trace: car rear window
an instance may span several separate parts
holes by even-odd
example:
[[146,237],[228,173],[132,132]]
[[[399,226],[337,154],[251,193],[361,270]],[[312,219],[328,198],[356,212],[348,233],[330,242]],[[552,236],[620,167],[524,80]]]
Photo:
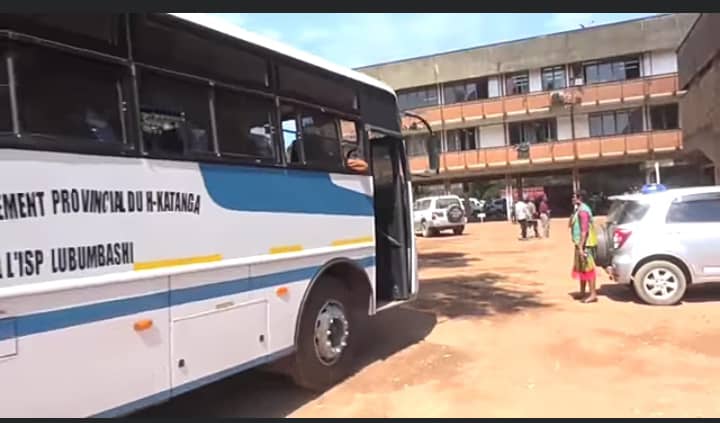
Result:
[[461,205],[459,200],[455,198],[441,198],[436,200],[436,208],[439,209],[446,209],[453,205],[457,205],[459,206]]
[[643,218],[649,209],[649,205],[634,201],[614,201],[610,207],[607,220],[612,223],[618,224],[620,225],[635,222]]

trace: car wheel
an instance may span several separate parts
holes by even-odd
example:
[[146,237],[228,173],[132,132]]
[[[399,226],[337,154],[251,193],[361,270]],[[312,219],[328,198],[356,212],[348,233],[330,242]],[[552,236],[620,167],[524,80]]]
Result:
[[461,227],[457,227],[453,228],[453,233],[456,235],[461,235],[466,227],[462,226]]
[[427,221],[423,221],[421,224],[422,232],[422,236],[428,238],[432,236],[433,234],[433,230],[429,227],[429,223]]
[[681,268],[672,262],[661,260],[657,260],[645,264],[636,272],[633,284],[635,292],[645,303],[653,305],[672,305],[678,303],[683,297],[687,288],[687,281],[684,273]]

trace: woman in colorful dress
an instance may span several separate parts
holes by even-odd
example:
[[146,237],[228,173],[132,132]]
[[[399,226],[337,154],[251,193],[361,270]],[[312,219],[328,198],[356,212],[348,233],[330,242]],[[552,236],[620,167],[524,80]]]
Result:
[[[597,244],[597,239],[593,223],[592,209],[585,203],[586,195],[585,191],[581,190],[573,195],[573,202],[575,206],[575,211],[571,217],[570,224],[572,238],[574,246],[574,262],[572,274],[574,278],[579,279],[580,283],[580,290],[576,297],[586,303],[597,302],[596,281],[596,274],[595,255]],[[589,294],[587,297],[586,289],[589,285]]]

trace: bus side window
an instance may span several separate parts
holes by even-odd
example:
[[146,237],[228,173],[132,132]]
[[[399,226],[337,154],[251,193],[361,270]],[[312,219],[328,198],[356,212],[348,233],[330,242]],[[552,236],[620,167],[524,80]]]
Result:
[[293,106],[285,105],[281,105],[281,112],[282,138],[287,164],[300,164],[304,162],[301,149],[302,149],[297,123],[299,115]]
[[[7,134],[13,132],[11,113],[11,106],[9,84],[7,69],[7,66],[0,66],[0,134]],[[0,58],[4,65],[8,52],[7,50],[3,45],[0,49]]]
[[215,113],[219,148],[222,155],[263,159],[275,159],[275,150],[273,139],[272,116],[275,111],[273,99],[233,91],[215,87]]
[[362,147],[362,143],[359,143],[358,138],[358,133],[355,121],[341,120],[340,121],[342,140],[342,151],[344,159],[354,158],[357,159],[365,160],[365,156]]
[[142,72],[140,76],[139,92],[141,113],[141,127],[146,151],[153,153],[167,154],[175,156],[190,152],[202,154],[212,152],[210,130],[209,87],[197,82],[190,82],[149,72]]
[[121,116],[120,104],[127,99],[122,83],[127,71],[124,67],[42,47],[26,45],[22,45],[13,50],[18,92],[18,103],[20,126],[23,133],[48,140],[65,141],[72,143],[91,142],[113,144],[121,144],[125,142]]
[[339,156],[341,155],[340,142],[337,123],[335,117],[331,115],[317,111],[305,110],[301,116],[301,127],[305,157],[307,163],[319,168],[332,170],[342,168],[343,164],[343,159]]

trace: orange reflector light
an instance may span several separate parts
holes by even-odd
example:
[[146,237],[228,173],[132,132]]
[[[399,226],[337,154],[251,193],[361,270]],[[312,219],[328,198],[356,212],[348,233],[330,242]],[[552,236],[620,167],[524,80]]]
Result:
[[276,289],[276,294],[281,297],[286,295],[289,293],[289,289],[286,287],[281,287]]
[[134,327],[135,331],[142,331],[147,330],[151,328],[154,322],[150,319],[144,319],[138,321],[134,323]]

